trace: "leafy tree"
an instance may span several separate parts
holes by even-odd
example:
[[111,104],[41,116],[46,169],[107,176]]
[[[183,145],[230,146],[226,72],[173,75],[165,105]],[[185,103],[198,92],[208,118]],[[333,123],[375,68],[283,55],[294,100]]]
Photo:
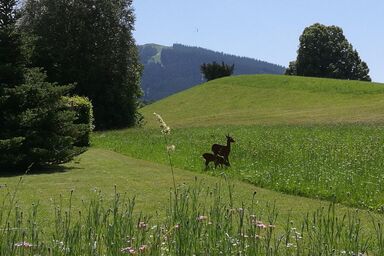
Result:
[[202,73],[207,81],[208,81],[222,77],[228,76],[232,75],[232,74],[234,70],[234,64],[230,66],[226,64],[225,65],[223,61],[221,65],[217,63],[215,61],[212,63],[207,63],[209,64],[203,63],[200,68]]
[[354,50],[352,46],[345,37],[341,28],[336,26],[327,26],[317,23],[305,28],[305,29],[300,37],[300,44],[296,61],[290,63],[289,67],[286,71],[287,75],[311,76],[316,77],[322,77],[357,80],[371,81],[369,74],[369,69],[366,63],[360,59],[358,52]]
[[138,99],[141,95],[139,84],[142,69],[139,63],[137,49],[132,34],[134,26],[134,17],[132,5],[132,0],[102,0],[98,1],[80,0],[76,1],[58,0],[26,0],[22,25],[23,30],[33,38],[31,45],[33,49],[31,56],[31,65],[42,67],[47,71],[49,81],[56,81],[60,84],[76,83],[74,93],[87,97],[91,100],[94,107],[95,124],[97,129],[117,128],[133,125],[138,117],[137,110]]

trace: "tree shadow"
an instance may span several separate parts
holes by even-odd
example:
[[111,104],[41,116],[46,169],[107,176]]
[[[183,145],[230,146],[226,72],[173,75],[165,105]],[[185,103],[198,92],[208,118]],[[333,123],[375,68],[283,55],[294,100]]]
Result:
[[27,171],[1,171],[0,169],[0,177],[14,177],[26,175],[37,175],[48,174],[61,173],[65,173],[72,170],[82,169],[84,168],[73,166],[69,166],[71,167],[59,165],[57,166],[50,166],[35,168],[33,168]]

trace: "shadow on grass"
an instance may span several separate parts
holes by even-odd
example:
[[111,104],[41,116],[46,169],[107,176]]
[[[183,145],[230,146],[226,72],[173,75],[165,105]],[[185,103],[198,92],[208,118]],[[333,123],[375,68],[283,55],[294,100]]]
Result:
[[65,173],[69,171],[78,169],[82,169],[81,167],[69,166],[64,166],[58,165],[60,166],[52,166],[33,168],[27,171],[28,172],[22,171],[4,171],[0,170],[0,177],[15,177],[25,175],[33,175],[48,174],[61,173]]

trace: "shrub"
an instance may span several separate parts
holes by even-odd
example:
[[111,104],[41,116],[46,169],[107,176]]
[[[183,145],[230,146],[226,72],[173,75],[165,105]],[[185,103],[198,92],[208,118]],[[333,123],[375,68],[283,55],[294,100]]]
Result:
[[63,97],[64,102],[68,106],[69,110],[72,110],[76,112],[76,117],[75,124],[80,124],[84,125],[84,133],[76,140],[75,145],[80,147],[89,146],[90,144],[90,135],[94,127],[93,123],[94,119],[93,114],[93,108],[92,104],[88,98],[75,95],[71,97]]

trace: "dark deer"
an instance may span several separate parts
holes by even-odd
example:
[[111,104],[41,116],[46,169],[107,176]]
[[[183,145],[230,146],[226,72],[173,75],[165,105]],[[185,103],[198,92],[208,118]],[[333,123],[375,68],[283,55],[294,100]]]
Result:
[[229,164],[223,157],[215,155],[211,153],[205,153],[204,152],[203,157],[205,160],[205,164],[206,168],[207,168],[210,162],[214,162],[215,166],[216,169],[219,164],[222,168],[224,164],[226,166],[230,166]]
[[228,164],[229,166],[229,161],[228,157],[230,152],[231,147],[230,144],[235,142],[232,137],[229,136],[229,133],[227,136],[226,134],[227,144],[226,146],[217,144],[213,144],[211,149],[214,154],[214,155],[218,155],[223,157],[224,159]]

